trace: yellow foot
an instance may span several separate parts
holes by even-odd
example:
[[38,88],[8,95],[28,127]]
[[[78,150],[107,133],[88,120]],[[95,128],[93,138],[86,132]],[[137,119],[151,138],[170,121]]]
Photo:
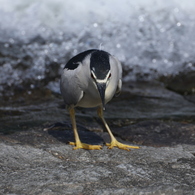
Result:
[[112,149],[114,147],[118,147],[119,149],[123,149],[129,151],[131,150],[129,148],[135,149],[139,149],[141,147],[128,145],[118,142],[117,140],[114,140],[110,143],[106,143],[106,147],[107,145],[109,149]]
[[91,145],[79,142],[77,143],[73,142],[69,142],[70,145],[74,145],[76,147],[72,148],[75,150],[76,149],[83,148],[81,149],[94,150],[98,150],[102,149],[102,146],[100,145]]

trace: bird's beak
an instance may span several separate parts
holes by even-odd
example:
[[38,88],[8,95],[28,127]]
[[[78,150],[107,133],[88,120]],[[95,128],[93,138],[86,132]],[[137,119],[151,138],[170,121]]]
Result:
[[102,104],[103,109],[105,110],[105,97],[106,83],[96,83],[97,85],[98,90],[101,98]]

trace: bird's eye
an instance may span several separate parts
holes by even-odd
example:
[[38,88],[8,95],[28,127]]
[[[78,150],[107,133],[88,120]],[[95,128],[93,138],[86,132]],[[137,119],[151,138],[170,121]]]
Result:
[[111,78],[111,72],[108,77],[109,78]]

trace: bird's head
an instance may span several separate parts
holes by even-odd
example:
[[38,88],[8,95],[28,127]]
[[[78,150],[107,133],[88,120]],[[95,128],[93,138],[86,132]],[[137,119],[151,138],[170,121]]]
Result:
[[110,66],[109,58],[110,54],[104,51],[100,50],[97,50],[91,54],[90,63],[90,68],[91,78],[96,86],[98,90],[102,103],[103,109],[105,106],[105,94],[106,88],[108,84],[111,77],[111,73]]

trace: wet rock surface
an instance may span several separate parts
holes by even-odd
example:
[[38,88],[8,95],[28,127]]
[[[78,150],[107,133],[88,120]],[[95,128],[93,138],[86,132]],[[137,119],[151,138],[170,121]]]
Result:
[[120,98],[115,99],[106,106],[105,117],[117,139],[132,145],[137,145],[141,147],[140,149],[131,150],[130,152],[117,149],[107,149],[104,142],[110,142],[109,138],[96,114],[95,109],[77,109],[77,120],[79,132],[82,141],[87,143],[103,145],[103,149],[98,151],[74,150],[67,143],[74,140],[74,138],[68,114],[64,109],[62,100],[50,94],[48,98],[43,97],[44,101],[35,98],[33,102],[25,98],[14,99],[14,102],[5,102],[1,105],[0,154],[0,194],[39,194],[43,195],[78,194],[160,194],[193,195],[195,191],[195,112],[194,103],[180,95],[166,89],[162,86],[144,83],[131,83],[131,86],[125,86]]

